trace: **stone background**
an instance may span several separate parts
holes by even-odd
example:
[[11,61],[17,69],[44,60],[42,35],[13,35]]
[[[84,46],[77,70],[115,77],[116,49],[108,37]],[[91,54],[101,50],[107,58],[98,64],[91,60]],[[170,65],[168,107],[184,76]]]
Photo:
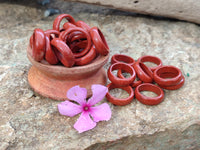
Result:
[[183,20],[200,24],[200,16],[199,12],[200,6],[200,1],[196,0],[186,0],[188,1],[182,0],[133,0],[65,0],[68,1],[75,1],[92,4],[99,5],[107,6],[108,7],[126,11],[138,13],[142,14],[146,14],[156,16],[161,16]]
[[[0,108],[0,149],[4,150],[33,149],[63,149],[76,150],[89,149],[87,150],[100,149],[131,150],[135,149],[142,150],[169,149],[195,150],[200,149],[200,94],[199,90],[200,76],[200,27],[194,24],[180,21],[149,17],[120,11],[103,7],[62,1],[54,1],[46,6],[40,6],[34,1],[19,1],[1,1],[0,6]],[[78,116],[71,118],[62,116],[58,113],[57,106],[59,102],[43,97],[32,91],[27,82],[27,74],[31,65],[26,56],[26,48],[28,44],[30,36],[35,28],[40,28],[44,30],[52,28],[52,22],[56,16],[47,17],[43,17],[44,12],[47,7],[52,7],[59,8],[62,13],[69,13],[77,20],[83,20],[91,26],[97,26],[101,29],[105,36],[111,51],[111,55],[118,53],[129,55],[136,59],[143,55],[155,55],[163,60],[164,65],[173,65],[181,69],[186,79],[185,85],[181,89],[174,91],[165,91],[165,98],[163,102],[156,106],[147,106],[140,103],[135,99],[130,105],[121,107],[110,104],[112,111],[112,117],[110,121],[98,123],[97,127],[90,131],[80,134],[72,127]],[[112,93],[116,96],[122,96],[126,93],[122,91]],[[106,70],[110,64],[109,62],[105,66]]]

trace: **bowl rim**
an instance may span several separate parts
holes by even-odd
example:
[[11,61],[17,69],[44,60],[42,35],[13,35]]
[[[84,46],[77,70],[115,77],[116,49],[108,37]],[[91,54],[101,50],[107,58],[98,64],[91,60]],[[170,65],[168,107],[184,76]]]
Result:
[[32,64],[34,66],[40,70],[46,71],[49,72],[59,72],[57,73],[65,72],[69,74],[80,73],[84,73],[88,71],[89,72],[96,70],[104,66],[107,62],[109,58],[109,54],[105,56],[101,55],[94,59],[92,63],[82,66],[77,66],[68,68],[68,67],[56,65],[52,65],[44,64],[40,62],[35,61],[32,57],[31,54],[31,49],[30,45],[28,45],[27,50],[27,56],[29,60]]

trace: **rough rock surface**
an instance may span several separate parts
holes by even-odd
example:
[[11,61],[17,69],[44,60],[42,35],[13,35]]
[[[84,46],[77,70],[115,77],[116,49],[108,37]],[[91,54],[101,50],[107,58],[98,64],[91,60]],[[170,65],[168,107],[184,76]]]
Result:
[[[168,149],[172,150],[183,149],[200,149],[200,94],[199,90],[200,76],[200,27],[194,24],[184,22],[168,20],[157,20],[153,18],[149,18],[105,8],[95,6],[91,8],[84,4],[71,3],[58,1],[50,5],[58,7],[65,13],[71,13],[76,20],[80,19],[92,26],[98,26],[104,34],[111,50],[111,55],[118,53],[129,55],[136,59],[143,55],[149,54],[157,56],[163,60],[164,65],[175,65],[181,69],[186,79],[185,85],[181,89],[174,91],[165,91],[165,98],[163,102],[156,106],[147,106],[140,103],[135,99],[130,105],[121,107],[110,104],[112,111],[112,117],[110,121],[98,123],[97,127],[90,131],[80,134],[72,127],[78,116],[72,118],[62,116],[58,113],[57,106],[59,102],[43,97],[32,91],[27,82],[27,73],[31,65],[26,56],[26,48],[30,37],[34,28],[48,29],[52,27],[52,22],[55,16],[43,18],[43,9],[30,6],[30,1],[28,6],[9,3],[1,3],[0,8],[0,109],[0,149],[4,150],[33,149],[70,149],[74,150],[89,149],[124,149],[128,150],[137,149],[146,149],[150,150],[159,149]],[[122,96],[127,93],[113,91],[114,96]],[[109,61],[104,68],[107,69],[109,65]]]
[[[107,6],[113,8],[117,9],[122,10],[139,13],[141,14],[145,14],[157,16],[161,16],[179,19],[197,23],[199,24],[200,22],[200,17],[199,13],[200,5],[200,1],[192,0],[185,1],[185,0],[136,0],[69,0],[71,1],[75,1],[87,3],[91,4]],[[67,0],[65,1],[70,1],[68,0]]]

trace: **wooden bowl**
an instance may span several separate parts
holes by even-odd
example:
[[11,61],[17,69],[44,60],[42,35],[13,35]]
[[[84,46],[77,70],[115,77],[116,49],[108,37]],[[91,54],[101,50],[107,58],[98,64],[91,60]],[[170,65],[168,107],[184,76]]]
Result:
[[34,60],[31,55],[31,50],[30,46],[28,46],[27,51],[27,56],[31,63],[32,63],[32,67],[30,69],[28,73],[28,81],[33,90],[43,96],[46,97],[57,100],[65,100],[67,99],[66,94],[68,90],[69,89],[74,86],[78,85],[87,89],[88,93],[87,94],[88,97],[92,95],[91,86],[93,84],[98,84],[105,85],[107,81],[107,76],[105,71],[103,67],[107,62],[109,58],[109,55],[103,56],[99,56],[89,64],[84,66],[76,66],[69,68],[59,65],[50,65],[45,61],[41,63]]

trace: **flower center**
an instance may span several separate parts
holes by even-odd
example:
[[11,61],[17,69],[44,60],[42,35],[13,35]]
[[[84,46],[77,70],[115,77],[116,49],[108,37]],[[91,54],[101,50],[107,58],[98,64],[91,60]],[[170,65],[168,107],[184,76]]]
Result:
[[85,111],[89,110],[89,108],[90,107],[86,106],[84,108]]

